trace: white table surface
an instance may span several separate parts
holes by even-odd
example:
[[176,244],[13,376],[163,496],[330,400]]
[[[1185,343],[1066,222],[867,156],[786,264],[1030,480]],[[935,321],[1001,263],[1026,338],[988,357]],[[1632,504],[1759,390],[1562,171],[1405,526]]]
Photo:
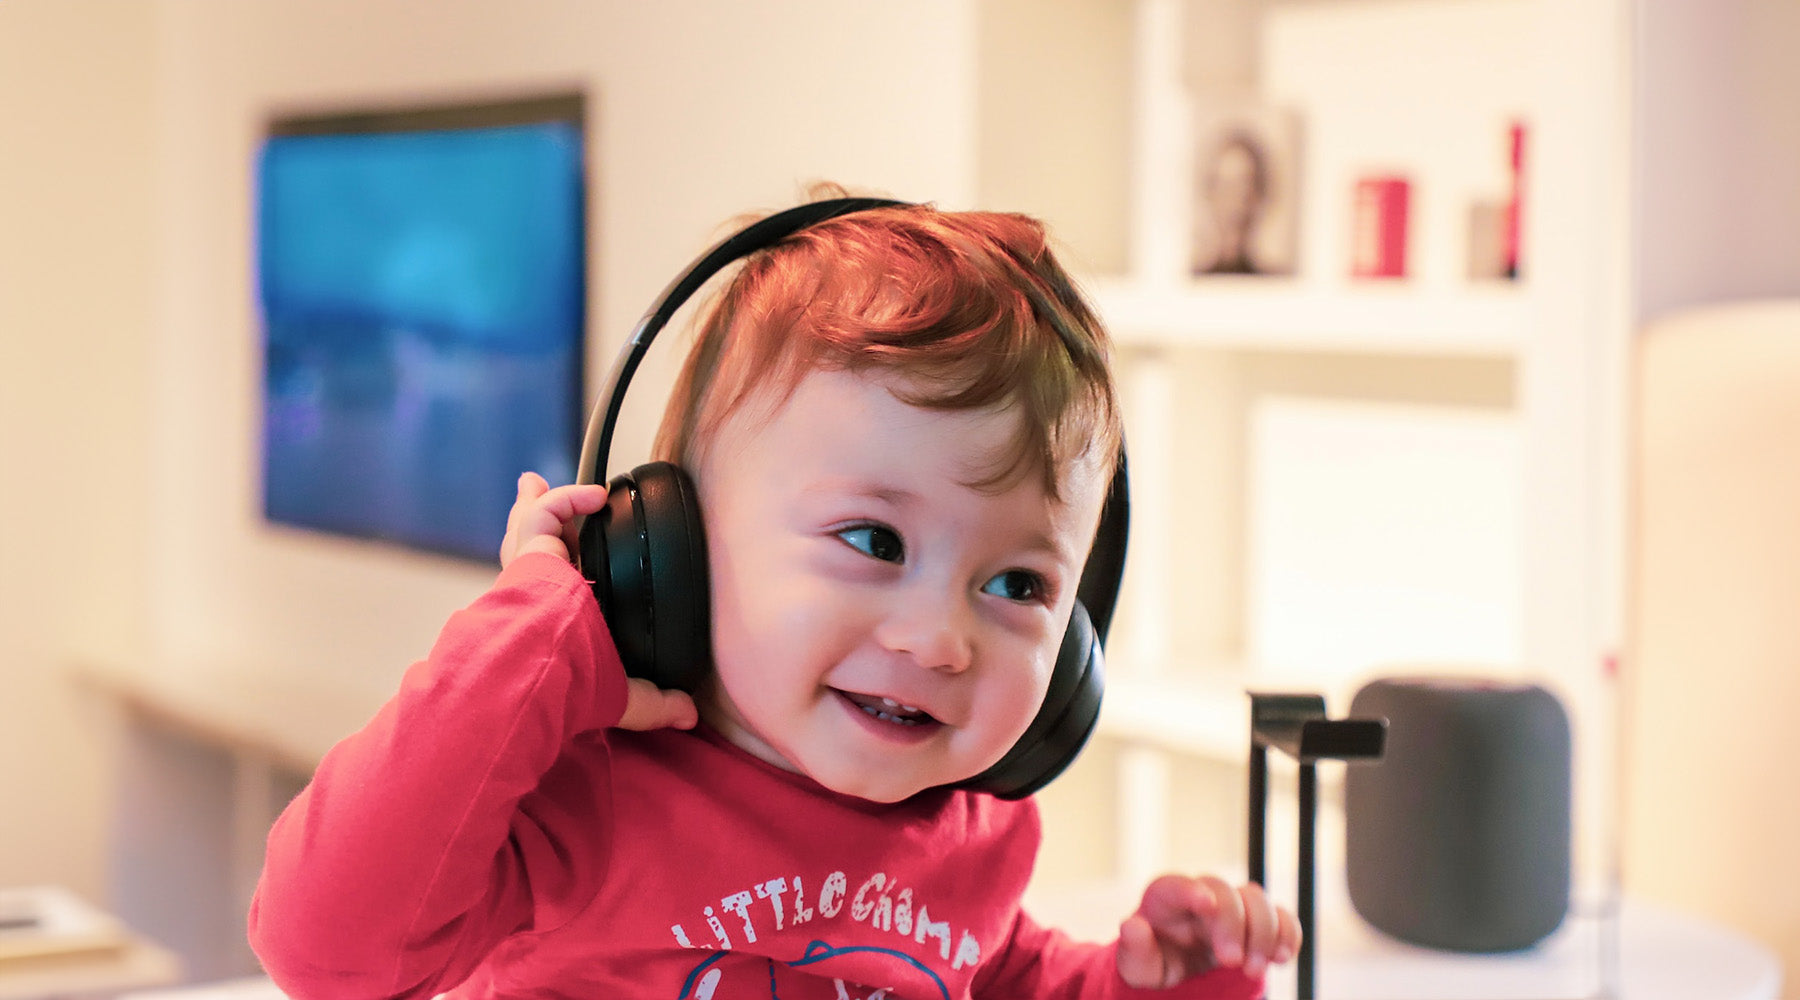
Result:
[[175,953],[147,940],[134,937],[121,947],[104,951],[7,960],[0,964],[0,1000],[42,1000],[53,997],[101,995],[174,983],[182,979],[182,963]]
[[[1629,1000],[1778,1000],[1782,973],[1773,954],[1751,940],[1708,921],[1662,907],[1628,900],[1620,910],[1614,934],[1609,938],[1605,922],[1595,917],[1571,916],[1554,935],[1530,950],[1502,955],[1465,955],[1413,946],[1385,936],[1353,916],[1338,914],[1320,930],[1323,952],[1316,969],[1319,1000],[1525,1000],[1532,998],[1614,997]],[[1292,968],[1270,978],[1270,998],[1294,997]]]
[[[1587,1000],[1615,987],[1607,1000],[1779,1000],[1783,973],[1773,952],[1753,940],[1710,921],[1635,899],[1624,902],[1609,939],[1605,920],[1572,915],[1557,932],[1530,950],[1498,955],[1460,954],[1406,944],[1375,930],[1354,913],[1342,887],[1322,886],[1317,936],[1320,950],[1315,963],[1315,994],[1318,1000]],[[1034,918],[1086,940],[1111,940],[1121,919],[1135,908],[1140,890],[1126,892],[1110,885],[1076,890],[1034,890],[1025,901]],[[1269,972],[1269,1000],[1291,1000],[1297,995],[1293,962]]]

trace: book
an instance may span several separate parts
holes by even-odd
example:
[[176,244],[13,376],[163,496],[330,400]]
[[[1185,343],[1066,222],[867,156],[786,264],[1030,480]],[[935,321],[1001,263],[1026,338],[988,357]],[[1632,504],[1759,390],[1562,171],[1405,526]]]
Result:
[[120,995],[114,1000],[287,1000],[286,995],[266,977],[255,976],[193,986],[133,993]]
[[129,932],[118,919],[90,904],[68,889],[58,886],[39,886],[0,888],[0,962],[16,959],[118,949],[129,943]]

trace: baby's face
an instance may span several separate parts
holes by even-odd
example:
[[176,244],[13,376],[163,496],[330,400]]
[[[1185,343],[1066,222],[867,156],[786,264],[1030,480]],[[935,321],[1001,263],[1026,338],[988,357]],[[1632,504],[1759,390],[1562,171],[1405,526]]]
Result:
[[717,683],[700,708],[708,721],[733,743],[777,766],[808,775],[834,791],[885,803],[974,776],[998,760],[1014,744],[1037,711],[1045,692],[1104,496],[1099,468],[1080,462],[1063,478],[1061,502],[1049,498],[1036,471],[1019,477],[1000,493],[973,489],[1009,440],[1018,418],[1014,413],[928,411],[899,402],[879,380],[822,370],[806,377],[786,406],[768,420],[739,416],[726,421],[696,472],[709,548]]

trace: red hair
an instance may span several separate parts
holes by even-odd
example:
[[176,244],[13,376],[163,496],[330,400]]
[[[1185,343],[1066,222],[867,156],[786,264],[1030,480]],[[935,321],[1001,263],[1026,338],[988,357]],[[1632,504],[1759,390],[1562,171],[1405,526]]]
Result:
[[1094,458],[1101,473],[1109,477],[1121,440],[1121,423],[1110,368],[1110,340],[1093,312],[1050,250],[1043,225],[1026,215],[945,211],[918,205],[860,211],[816,224],[748,257],[697,325],[697,337],[678,378],[655,442],[655,457],[694,469],[723,422],[765,392],[774,413],[810,371],[828,369],[878,377],[904,403],[930,409],[1018,408],[1019,432],[992,475],[971,486],[998,487],[1035,468],[1043,475],[1047,495],[1059,499],[1058,479],[1078,458]]

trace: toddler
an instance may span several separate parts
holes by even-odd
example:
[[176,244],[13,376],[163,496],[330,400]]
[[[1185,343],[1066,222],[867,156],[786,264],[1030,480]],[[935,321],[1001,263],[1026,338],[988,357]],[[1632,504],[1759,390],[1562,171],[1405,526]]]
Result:
[[704,317],[657,436],[656,454],[691,473],[703,517],[711,591],[712,665],[692,696],[627,677],[590,585],[572,564],[573,524],[606,504],[601,485],[550,487],[534,473],[521,476],[492,589],[450,619],[432,650],[367,726],[335,747],[275,826],[250,919],[252,943],[272,978],[294,997],[767,998],[835,1000],[1078,997],[1257,998],[1266,967],[1296,954],[1298,922],[1254,885],[1172,875],[1153,881],[1111,945],[1079,943],[1037,924],[1019,908],[1040,837],[1036,806],[959,787],[1007,754],[1042,703],[1121,445],[1106,336],[1047,247],[1043,227],[1022,216],[893,205],[821,221],[748,258]]

